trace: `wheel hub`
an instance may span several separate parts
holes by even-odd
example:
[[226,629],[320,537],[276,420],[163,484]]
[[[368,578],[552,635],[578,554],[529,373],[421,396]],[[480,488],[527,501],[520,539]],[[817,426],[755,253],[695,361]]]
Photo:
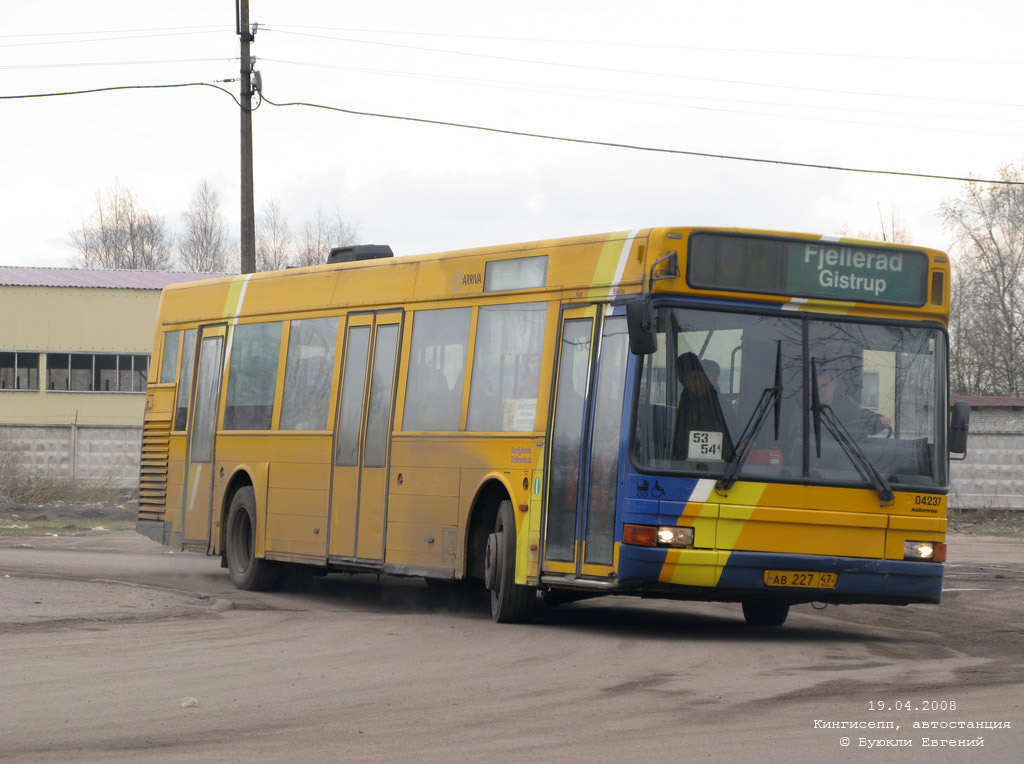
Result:
[[484,571],[484,582],[487,589],[494,590],[497,584],[498,552],[498,539],[496,533],[488,534],[485,552]]

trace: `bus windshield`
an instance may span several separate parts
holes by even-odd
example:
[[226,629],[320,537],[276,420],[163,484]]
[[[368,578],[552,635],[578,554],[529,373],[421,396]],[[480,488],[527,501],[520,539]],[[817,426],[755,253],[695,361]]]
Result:
[[[945,337],[938,328],[872,323],[800,315],[735,313],[662,306],[656,312],[658,350],[643,358],[633,426],[632,453],[634,464],[643,471],[713,477],[738,472],[739,479],[870,486],[874,470],[895,488],[938,488],[946,484],[944,452],[945,376]],[[865,469],[856,452],[860,452],[871,464]]]

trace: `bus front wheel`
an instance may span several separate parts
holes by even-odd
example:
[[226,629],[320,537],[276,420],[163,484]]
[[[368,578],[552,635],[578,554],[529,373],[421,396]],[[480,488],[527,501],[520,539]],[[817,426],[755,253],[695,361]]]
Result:
[[506,500],[501,503],[498,509],[494,532],[488,536],[485,552],[485,583],[490,592],[492,618],[495,622],[504,623],[527,622],[530,617],[537,592],[533,587],[518,585],[514,583],[516,544],[516,531],[514,511],[511,502]]
[[255,543],[255,496],[251,487],[245,486],[234,492],[228,514],[225,552],[227,564],[232,581],[238,589],[250,591],[265,591],[271,589],[278,583],[281,571],[278,563],[258,558],[254,555]]
[[742,609],[747,624],[751,626],[764,627],[777,627],[783,625],[788,616],[789,604],[767,601],[742,602]]

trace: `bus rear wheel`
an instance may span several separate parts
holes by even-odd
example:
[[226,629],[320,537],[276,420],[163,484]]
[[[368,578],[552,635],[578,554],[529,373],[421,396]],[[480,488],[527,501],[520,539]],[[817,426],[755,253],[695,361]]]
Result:
[[225,550],[227,565],[232,582],[238,589],[250,591],[264,591],[274,588],[280,580],[281,570],[279,563],[258,558],[254,555],[255,543],[255,496],[251,487],[245,486],[234,492],[228,514]]
[[788,616],[789,604],[767,601],[742,602],[742,609],[747,625],[761,627],[777,627],[783,625]]
[[501,503],[498,509],[494,532],[487,537],[484,566],[485,583],[490,592],[492,619],[499,623],[510,623],[525,622],[530,619],[537,591],[532,587],[514,584],[515,569],[516,535],[515,517],[511,502],[506,500]]

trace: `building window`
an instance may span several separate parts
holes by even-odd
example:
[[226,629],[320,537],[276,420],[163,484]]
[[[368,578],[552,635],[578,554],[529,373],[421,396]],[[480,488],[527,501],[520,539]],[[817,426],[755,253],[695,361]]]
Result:
[[119,355],[120,392],[145,392],[147,383],[149,357],[144,355]]
[[130,358],[130,356],[100,355],[94,357],[93,389],[102,392],[110,392],[118,389],[119,379],[118,368],[120,359]]
[[39,353],[11,352],[0,352],[0,390],[39,390]]
[[69,354],[48,353],[46,362],[47,368],[47,389],[52,391],[61,390],[69,390]]
[[47,353],[47,389],[52,391],[141,393],[145,392],[148,373],[149,355],[70,353]]
[[880,373],[877,371],[864,371],[862,377],[861,404],[863,407],[876,408],[880,407]]
[[79,354],[70,354],[70,385],[69,389],[73,391],[93,391],[95,388],[93,383],[94,365],[95,356],[91,354]]

